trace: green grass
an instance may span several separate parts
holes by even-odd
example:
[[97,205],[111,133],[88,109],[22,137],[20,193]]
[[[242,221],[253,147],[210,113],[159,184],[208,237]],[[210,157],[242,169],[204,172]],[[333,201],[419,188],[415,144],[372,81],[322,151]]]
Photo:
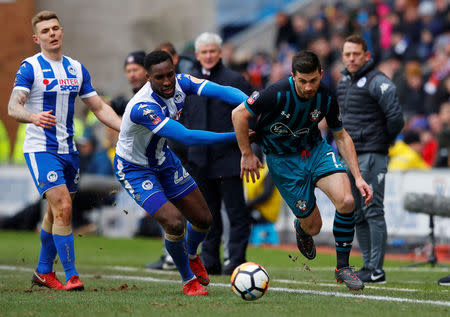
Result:
[[[385,265],[388,283],[383,285],[369,286],[362,292],[352,293],[344,286],[335,284],[333,269],[335,259],[334,255],[319,254],[315,260],[307,261],[298,252],[250,247],[247,256],[249,261],[257,262],[265,267],[271,277],[269,290],[263,298],[253,302],[243,301],[232,292],[229,286],[229,276],[211,276],[210,296],[191,297],[183,296],[178,274],[171,272],[157,272],[144,269],[144,264],[158,259],[161,253],[162,242],[156,239],[111,239],[95,236],[75,236],[77,269],[86,288],[84,292],[73,293],[36,288],[30,289],[30,279],[38,258],[39,238],[37,234],[31,233],[1,231],[0,236],[0,316],[259,316],[437,316],[450,316],[450,288],[437,286],[436,280],[450,273],[439,268],[422,267],[416,270],[399,268],[406,262],[387,261]],[[55,267],[60,279],[64,279],[63,270],[59,262]],[[350,262],[357,267],[361,267],[361,259],[355,256]]]

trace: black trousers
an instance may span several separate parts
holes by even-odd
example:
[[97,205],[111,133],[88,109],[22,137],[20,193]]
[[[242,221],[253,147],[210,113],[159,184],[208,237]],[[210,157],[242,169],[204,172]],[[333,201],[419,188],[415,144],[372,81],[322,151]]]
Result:
[[234,267],[242,263],[246,262],[246,250],[248,243],[251,223],[249,214],[245,207],[246,205],[245,201],[242,181],[239,176],[211,179],[200,173],[190,172],[196,181],[208,205],[213,217],[213,223],[202,244],[201,257],[203,262],[206,267],[221,265],[220,252],[220,247],[222,239],[223,227],[221,213],[221,206],[223,200],[230,224],[229,243],[228,241],[230,265]]

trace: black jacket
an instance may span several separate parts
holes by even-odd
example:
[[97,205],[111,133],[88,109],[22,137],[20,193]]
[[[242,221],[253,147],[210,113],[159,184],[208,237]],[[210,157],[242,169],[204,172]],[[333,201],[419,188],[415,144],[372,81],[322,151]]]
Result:
[[[231,118],[231,112],[238,105],[232,105],[215,98],[209,98],[193,95],[191,95],[186,98],[183,108],[182,121],[185,126],[190,129],[206,130],[216,132],[229,132],[234,130]],[[241,154],[237,143],[204,146],[191,146],[187,149],[186,158],[188,164],[201,168],[207,174],[209,178],[216,178],[240,175],[240,162]],[[252,87],[241,74],[228,68],[220,62],[212,69],[208,80],[224,86],[232,86],[239,89],[248,95],[252,93]],[[202,75],[200,63],[196,63],[190,74],[198,78],[206,78]]]
[[355,145],[355,149],[358,154],[370,152],[375,152],[387,154],[389,146],[393,143],[398,134],[403,129],[404,121],[402,111],[396,93],[396,88],[389,78],[375,68],[373,60],[370,60],[353,76],[345,69],[337,87],[337,96],[341,111],[342,119],[345,128],[351,137]]

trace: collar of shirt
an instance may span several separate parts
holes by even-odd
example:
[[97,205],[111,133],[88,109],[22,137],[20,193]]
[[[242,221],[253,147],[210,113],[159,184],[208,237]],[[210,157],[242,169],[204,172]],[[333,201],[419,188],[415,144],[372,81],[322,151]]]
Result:
[[206,78],[208,78],[210,76],[211,72],[209,71],[208,71],[202,67],[202,75]]

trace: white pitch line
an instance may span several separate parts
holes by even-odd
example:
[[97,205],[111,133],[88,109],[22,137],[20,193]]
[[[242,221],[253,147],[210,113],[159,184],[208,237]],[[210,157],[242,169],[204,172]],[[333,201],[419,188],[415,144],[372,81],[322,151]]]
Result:
[[19,271],[24,271],[33,272],[33,270],[29,268],[28,268],[13,266],[4,265],[0,265],[0,270]]
[[[350,298],[362,298],[371,300],[386,301],[402,302],[418,304],[428,304],[442,306],[450,306],[450,302],[427,300],[419,300],[404,298],[384,296],[378,296],[357,294],[347,293],[333,292],[323,291],[309,290],[295,289],[276,287],[270,287],[270,291],[275,291],[293,293],[308,294],[328,296],[332,296]],[[180,283],[179,281],[167,280],[158,279],[149,277],[129,276],[113,275],[108,276],[102,276],[102,278],[118,279],[123,280],[125,279],[141,281],[162,282]],[[229,284],[217,283],[209,283],[210,286],[224,287],[229,288]]]
[[[287,284],[301,284],[305,285],[312,284],[320,286],[335,287],[342,287],[341,285],[329,283],[323,283],[311,281],[299,281],[289,280],[275,279],[274,281]],[[374,289],[396,291],[411,292],[415,292],[420,291],[417,289],[398,288],[394,288],[386,287],[369,285],[365,285],[365,288]]]
[[[387,272],[393,272],[397,271],[406,272],[450,272],[450,268],[434,267],[411,268],[399,267],[390,267],[388,268],[382,268]],[[308,266],[308,271],[314,272],[315,271],[334,271],[336,267],[314,267],[305,263],[301,263],[296,267],[293,268],[301,271],[305,271],[304,266]],[[285,270],[287,268],[283,267],[272,267],[276,269],[281,269]]]
[[[283,288],[279,287],[270,287],[271,291],[285,292],[290,293],[309,294],[327,296],[332,296],[348,298],[361,298],[370,300],[399,302],[419,304],[427,304],[441,306],[446,306],[450,307],[450,301],[419,300],[413,299],[396,297],[367,295],[359,294],[335,292],[311,290]],[[153,277],[134,276],[114,275],[101,275],[102,279],[130,280],[151,282],[164,283],[180,283],[180,281],[169,280],[153,278]],[[32,271],[31,269],[12,266],[0,265],[0,270],[9,270]],[[224,287],[229,288],[229,284],[219,283],[209,283],[210,286]]]
[[142,272],[149,272],[160,275],[179,275],[179,273],[175,270],[158,270],[145,268],[141,268],[122,266],[103,266],[103,268],[108,269],[132,272],[132,271],[137,272],[135,271]]
[[441,301],[423,300],[419,300],[404,298],[384,296],[379,296],[356,294],[350,294],[335,292],[318,291],[308,290],[290,289],[275,287],[270,288],[271,291],[279,291],[291,293],[301,293],[317,295],[332,296],[350,298],[361,298],[373,300],[386,301],[402,302],[420,304],[428,304],[442,306],[446,306],[450,307],[450,302]]

